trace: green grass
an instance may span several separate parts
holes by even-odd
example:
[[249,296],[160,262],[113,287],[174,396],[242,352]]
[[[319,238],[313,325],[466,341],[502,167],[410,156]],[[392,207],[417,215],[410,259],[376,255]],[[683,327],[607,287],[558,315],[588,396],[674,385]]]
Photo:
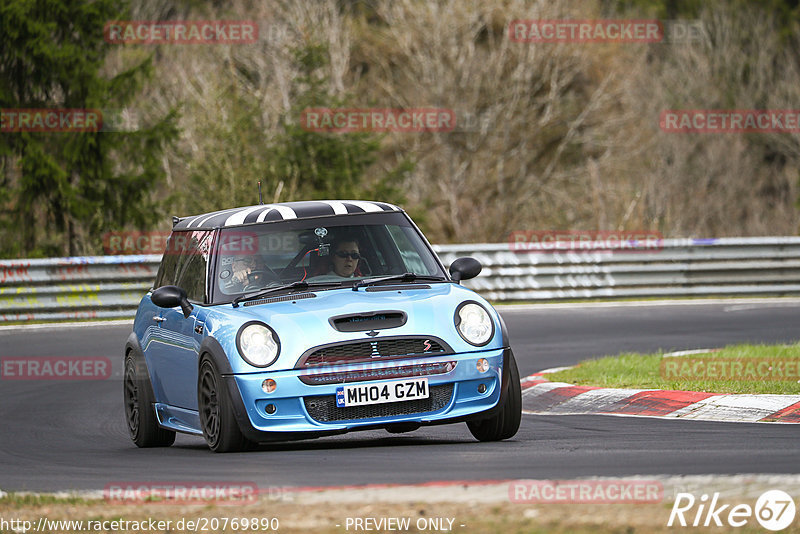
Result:
[[[800,344],[794,345],[734,345],[713,353],[664,358],[663,353],[649,354],[629,353],[584,361],[574,368],[547,375],[548,380],[587,386],[679,390],[726,393],[800,394]],[[741,364],[734,376],[723,378],[691,374],[691,366],[683,365],[698,359],[706,360],[713,359],[718,369],[730,369],[732,360]],[[757,366],[755,376],[745,374],[747,369],[754,369],[753,365],[765,361],[793,365],[792,378],[780,380],[763,378]],[[667,376],[668,371],[677,369],[685,372],[676,377],[674,372]],[[669,369],[661,366],[670,365]]]
[[39,494],[9,492],[0,497],[0,506],[5,506],[13,508],[29,507],[34,508],[51,505],[60,505],[64,504],[71,505],[80,505],[78,504],[91,505],[96,504],[97,499],[89,499],[75,495],[60,496],[45,493]]

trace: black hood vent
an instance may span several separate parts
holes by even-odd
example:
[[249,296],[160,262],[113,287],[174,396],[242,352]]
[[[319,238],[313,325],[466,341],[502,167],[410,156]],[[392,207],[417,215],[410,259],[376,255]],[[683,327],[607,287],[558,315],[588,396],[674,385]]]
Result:
[[393,311],[380,311],[331,317],[329,321],[332,327],[336,330],[342,332],[354,332],[389,329],[403,326],[407,320],[407,315],[401,311]]
[[257,300],[248,301],[243,304],[245,307],[263,304],[268,303],[292,301],[310,298],[316,298],[316,295],[313,293],[295,293],[297,294],[284,295],[286,296],[269,297]]

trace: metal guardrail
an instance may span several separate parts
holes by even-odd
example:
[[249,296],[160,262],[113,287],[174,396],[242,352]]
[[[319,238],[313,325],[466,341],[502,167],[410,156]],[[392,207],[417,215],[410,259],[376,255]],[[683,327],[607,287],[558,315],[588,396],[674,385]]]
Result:
[[[464,283],[493,301],[547,301],[574,299],[698,296],[800,295],[800,237],[761,237],[756,238],[672,239],[661,241],[658,249],[634,248],[623,250],[568,250],[551,243],[551,250],[514,251],[508,243],[496,244],[440,245],[433,246],[446,266],[460,256],[473,256],[483,263],[483,272],[475,279]],[[140,300],[154,280],[161,257],[157,255],[129,255],[23,260],[0,260],[0,322],[133,317]]]
[[83,319],[102,318],[130,318],[134,316],[137,306],[143,295],[151,286],[155,278],[161,258],[157,255],[127,255],[19,260],[0,260],[0,322]]
[[543,301],[573,299],[695,296],[800,295],[800,237],[761,237],[756,238],[683,239],[666,239],[661,241],[659,249],[642,249],[594,251],[567,250],[549,253],[511,251],[510,244],[493,244],[462,246],[445,245],[437,247],[440,258],[447,264],[467,251],[484,265],[481,276],[464,284],[493,301]]

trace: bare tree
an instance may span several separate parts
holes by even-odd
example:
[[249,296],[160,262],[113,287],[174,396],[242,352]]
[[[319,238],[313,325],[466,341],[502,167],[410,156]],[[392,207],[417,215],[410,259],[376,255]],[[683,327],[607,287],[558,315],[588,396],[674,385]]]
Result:
[[[603,18],[606,2],[556,3],[543,0],[437,0],[376,0],[364,3],[236,0],[223,6],[177,7],[167,0],[149,0],[136,13],[137,18],[238,18],[258,21],[261,35],[257,44],[232,46],[161,46],[156,51],[156,80],[142,104],[160,111],[181,104],[183,136],[179,147],[164,160],[170,179],[163,191],[176,193],[174,209],[183,213],[252,201],[254,181],[270,167],[263,150],[280,132],[282,119],[303,90],[292,52],[307,43],[325,43],[329,57],[326,73],[330,95],[355,95],[355,106],[405,108],[438,107],[454,110],[458,121],[454,132],[393,132],[383,138],[381,156],[370,175],[375,177],[410,157],[416,168],[403,185],[409,209],[425,213],[424,227],[434,241],[501,241],[516,229],[658,229],[668,236],[794,234],[798,226],[797,198],[800,139],[797,134],[680,134],[661,131],[659,113],[669,109],[795,109],[800,78],[797,53],[782,40],[776,19],[761,7],[715,1],[707,3],[699,19],[707,37],[700,42],[628,43],[519,43],[508,38],[509,23],[516,19]],[[298,195],[298,175],[268,185],[268,198],[285,201]],[[118,68],[140,50],[121,49],[109,68]]]
[[771,109],[797,108],[797,89],[800,85],[797,52],[790,49],[780,35],[778,21],[764,9],[744,4],[732,8],[721,2],[708,4],[699,19],[706,34],[702,40],[669,45],[638,73],[639,82],[630,93],[629,107],[641,110],[642,118],[650,124],[649,158],[642,165],[646,218],[655,222],[666,234],[687,236],[790,235],[797,232],[798,218],[796,206],[800,137],[790,133],[755,134],[751,133],[668,133],[659,130],[659,114],[665,110],[688,109],[702,110]]

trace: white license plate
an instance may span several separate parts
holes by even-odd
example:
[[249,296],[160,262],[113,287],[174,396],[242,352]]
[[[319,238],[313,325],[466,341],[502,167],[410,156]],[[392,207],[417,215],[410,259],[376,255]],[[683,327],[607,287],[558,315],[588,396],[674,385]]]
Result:
[[372,383],[337,387],[336,400],[337,407],[346,407],[421,399],[430,397],[427,378],[413,379]]

